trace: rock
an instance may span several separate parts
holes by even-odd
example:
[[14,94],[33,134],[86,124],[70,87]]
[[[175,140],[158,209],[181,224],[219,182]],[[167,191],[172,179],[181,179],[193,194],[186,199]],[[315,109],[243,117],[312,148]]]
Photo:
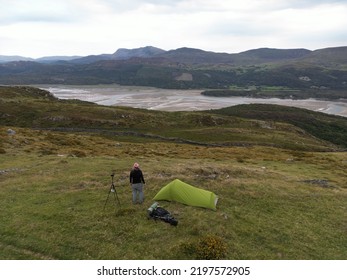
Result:
[[331,187],[333,186],[329,185],[329,181],[325,179],[312,179],[308,180],[305,180],[301,181],[306,183],[318,185],[322,187],[329,188],[327,187]]
[[16,133],[17,132],[11,129],[8,129],[7,132],[8,135],[15,135]]

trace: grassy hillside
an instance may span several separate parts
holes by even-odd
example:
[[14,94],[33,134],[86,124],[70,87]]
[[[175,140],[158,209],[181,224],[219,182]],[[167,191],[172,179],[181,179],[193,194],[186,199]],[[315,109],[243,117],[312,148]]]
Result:
[[[239,146],[260,145],[287,148],[298,150],[315,150],[334,151],[340,148],[334,140],[345,137],[346,118],[326,115],[312,112],[313,116],[320,116],[316,121],[325,125],[322,134],[328,130],[331,136],[329,139],[313,137],[310,130],[305,131],[300,128],[301,123],[310,126],[310,111],[294,108],[268,105],[264,112],[270,114],[267,120],[261,113],[257,118],[256,111],[251,120],[246,119],[247,115],[231,116],[228,112],[234,112],[233,107],[220,111],[198,112],[162,112],[128,108],[100,106],[91,103],[79,101],[60,100],[56,99],[46,91],[28,87],[0,87],[0,125],[6,125],[63,131],[77,131],[129,138],[145,140],[157,140],[180,143],[189,143],[207,146]],[[281,118],[275,115],[274,111],[279,112],[290,112]],[[236,108],[250,108],[249,112],[251,114],[253,106]],[[306,115],[306,119],[301,117]]]
[[330,115],[303,109],[298,110],[296,107],[285,107],[277,105],[259,104],[252,104],[247,106],[243,105],[212,111],[215,113],[224,115],[255,119],[266,121],[286,122],[301,128],[305,131],[316,137],[347,148],[347,118]]
[[[205,113],[175,112],[171,113],[99,106],[84,102],[56,100],[46,92],[30,88],[0,88],[0,222],[0,259],[241,259],[346,259],[347,156],[346,152],[333,152],[340,148],[329,142],[313,137],[304,130],[287,123]],[[162,206],[171,212],[179,222],[177,227],[147,219],[146,212],[155,194],[165,185],[175,178],[216,193],[220,198],[216,211],[187,206],[172,202],[161,202]],[[134,161],[139,161],[147,182],[145,189],[146,199],[144,205],[132,205],[128,174]],[[117,205],[111,196],[104,209],[111,181],[110,173],[114,170],[117,193],[122,205]]]

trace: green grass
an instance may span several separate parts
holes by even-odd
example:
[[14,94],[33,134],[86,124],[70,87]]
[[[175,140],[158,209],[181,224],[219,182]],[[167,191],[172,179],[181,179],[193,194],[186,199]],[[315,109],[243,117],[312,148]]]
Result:
[[[207,147],[170,143],[137,143],[124,142],[117,146],[118,152],[109,144],[114,141],[81,134],[65,134],[67,138],[85,140],[91,151],[84,158],[61,153],[70,148],[64,146],[54,154],[44,155],[36,149],[37,141],[21,147],[6,143],[6,153],[0,156],[1,169],[6,171],[0,175],[1,226],[0,259],[193,259],[195,255],[187,251],[187,246],[197,244],[201,238],[211,235],[221,238],[227,248],[226,259],[346,259],[346,201],[347,170],[346,153],[297,152],[265,147],[244,148],[240,147]],[[215,192],[220,198],[217,211],[195,208],[172,202],[161,202],[162,206],[169,210],[180,222],[177,227],[147,219],[146,211],[157,191],[174,178],[179,178],[191,184]],[[128,182],[128,171],[135,160],[141,163],[147,182],[145,190],[146,200],[143,205],[132,205],[130,188]],[[103,208],[108,195],[112,170],[116,170],[116,184],[121,206],[116,205],[111,195],[103,212]],[[31,129],[18,129],[12,141],[32,134]],[[329,187],[303,182],[314,178],[328,180]],[[54,138],[55,133],[51,132],[50,138]]]
[[345,148],[347,147],[347,122],[345,117],[329,115],[304,109],[299,109],[292,107],[285,107],[277,105],[261,104],[252,104],[248,105],[240,105],[232,107],[215,110],[212,110],[213,113],[229,116],[239,117],[266,121],[272,123],[273,121],[290,124],[302,129],[302,135],[306,132],[322,140],[327,141]]
[[[238,116],[216,115],[211,113],[183,112],[169,113],[123,108],[102,107],[82,102],[61,102],[40,96],[36,99],[29,95],[25,102],[19,97],[1,95],[0,104],[4,110],[0,116],[0,259],[187,259],[210,258],[237,259],[347,259],[346,215],[347,199],[347,153],[332,143],[312,136],[304,130],[288,123],[271,120],[243,119]],[[216,211],[192,207],[173,202],[160,202],[162,206],[171,212],[179,223],[177,227],[147,219],[147,208],[153,203],[152,199],[161,188],[176,178],[195,186],[215,192],[220,197]],[[146,199],[144,205],[132,205],[128,179],[130,168],[135,161],[140,162],[147,183],[145,189]],[[122,205],[117,205],[111,195],[104,209],[111,183],[110,174],[114,169],[117,193]],[[53,124],[62,131],[48,129]],[[36,118],[30,118],[30,109],[35,113]],[[62,117],[52,121],[52,115]],[[8,129],[14,130],[15,134],[8,133]]]

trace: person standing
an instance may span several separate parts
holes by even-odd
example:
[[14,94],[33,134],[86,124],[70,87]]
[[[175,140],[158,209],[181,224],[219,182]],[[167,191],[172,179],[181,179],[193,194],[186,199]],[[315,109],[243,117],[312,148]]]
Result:
[[145,182],[143,174],[138,163],[136,162],[135,162],[132,169],[130,173],[130,182],[132,189],[132,200],[133,204],[136,204],[137,202],[137,198],[138,196],[138,201],[141,205],[143,203],[144,199],[144,194],[143,189]]

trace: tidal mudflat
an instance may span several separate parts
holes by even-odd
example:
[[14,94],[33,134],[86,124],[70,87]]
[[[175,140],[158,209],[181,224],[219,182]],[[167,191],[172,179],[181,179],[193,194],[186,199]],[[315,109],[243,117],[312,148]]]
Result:
[[101,105],[116,106],[125,106],[155,110],[170,111],[194,111],[215,109],[242,104],[261,103],[274,104],[304,108],[325,113],[339,115],[347,117],[347,100],[327,101],[311,99],[301,100],[282,99],[274,98],[265,99],[238,97],[211,97],[201,95],[202,90],[186,90],[164,89],[148,87],[110,85],[39,85],[38,87],[48,90],[57,97],[63,99],[78,99],[93,102]]

